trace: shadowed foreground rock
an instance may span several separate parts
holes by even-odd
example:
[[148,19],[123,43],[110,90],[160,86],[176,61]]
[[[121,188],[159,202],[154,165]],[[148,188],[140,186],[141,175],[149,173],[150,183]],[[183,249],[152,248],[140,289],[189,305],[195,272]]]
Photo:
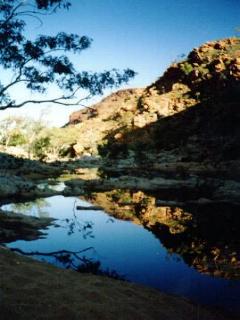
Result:
[[23,240],[27,241],[34,240],[44,237],[44,233],[43,229],[47,228],[53,223],[54,219],[50,218],[42,218],[40,219],[35,217],[18,214],[11,212],[11,213],[0,210],[0,243],[7,243],[19,240]]
[[104,277],[75,273],[74,271],[58,269],[45,263],[40,263],[24,257],[17,255],[2,247],[0,249],[0,271],[1,275],[0,282],[0,308],[1,320],[56,319],[82,319],[86,320],[91,319],[129,319],[133,320],[137,319],[142,320],[154,319],[159,320],[192,320],[196,319],[209,320],[224,320],[231,319],[213,311],[209,311],[202,307],[192,304],[187,300],[163,294],[155,290],[126,282],[119,281]]

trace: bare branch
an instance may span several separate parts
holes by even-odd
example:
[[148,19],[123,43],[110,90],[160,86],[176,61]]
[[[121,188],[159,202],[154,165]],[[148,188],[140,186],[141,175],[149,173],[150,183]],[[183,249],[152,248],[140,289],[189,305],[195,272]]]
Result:
[[88,107],[80,102],[88,99],[92,96],[91,95],[85,96],[87,97],[82,98],[75,102],[64,102],[74,98],[74,96],[72,94],[68,96],[62,96],[58,98],[53,99],[39,100],[27,100],[23,102],[18,104],[14,104],[10,103],[6,105],[2,106],[0,106],[0,110],[5,110],[8,108],[19,108],[27,104],[35,104],[52,103],[65,106],[79,106]]
[[[42,20],[37,16],[32,13],[33,14],[27,13],[22,13],[21,16],[27,16],[35,19],[39,22],[39,26],[37,27],[41,27],[43,24]],[[21,15],[19,14],[18,14],[16,15]]]
[[4,26],[6,24],[14,17],[15,17],[19,14],[16,13],[18,9],[22,6],[23,6],[23,2],[19,3],[15,8],[14,7],[11,13],[8,18],[4,21],[2,25]]
[[49,12],[41,12],[38,10],[31,10],[21,11],[17,12],[17,15],[24,15],[26,14],[35,15],[48,16],[54,14],[58,6],[56,6]]
[[26,252],[20,249],[16,248],[10,248],[11,251],[20,253],[21,254],[28,256],[38,255],[43,256],[52,256],[60,254],[71,254],[79,259],[78,254],[91,250],[95,250],[94,249],[93,247],[88,247],[80,251],[74,251],[62,250],[51,252],[46,253],[42,252],[34,251],[30,252]]
[[4,87],[0,92],[0,96],[4,94],[9,88],[21,82],[31,82],[30,80],[26,79],[21,79],[17,77],[16,79]]

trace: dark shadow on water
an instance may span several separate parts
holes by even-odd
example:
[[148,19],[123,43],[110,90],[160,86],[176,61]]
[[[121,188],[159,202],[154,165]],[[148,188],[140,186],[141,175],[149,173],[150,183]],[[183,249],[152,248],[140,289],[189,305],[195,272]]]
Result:
[[53,258],[62,268],[75,270],[80,273],[88,273],[101,276],[104,276],[118,280],[126,280],[124,275],[119,274],[116,270],[104,269],[101,266],[101,262],[97,260],[90,259],[83,255],[86,252],[90,250],[94,250],[93,246],[79,251],[75,251],[61,250],[53,252],[39,252],[37,251],[29,252],[16,248],[11,248],[11,251],[18,253],[22,255],[32,257],[39,260],[48,262]]
[[95,193],[85,198],[95,204],[101,205],[109,214],[121,219],[130,220],[142,225],[147,229],[154,233],[171,255],[175,253],[181,256],[187,264],[202,273],[218,277],[222,277],[228,279],[240,279],[240,240],[239,236],[240,224],[240,206],[231,204],[219,204],[213,203],[202,205],[189,205],[181,207],[171,206],[170,205],[162,206],[157,206],[157,197],[140,191],[135,192],[128,190],[114,190],[104,193]]
[[[167,224],[156,223],[150,230],[159,238],[164,246],[168,249],[170,253],[176,253],[180,255],[189,266],[193,266],[199,272],[210,275],[230,279],[240,279],[240,244],[239,231],[240,225],[239,206],[221,205],[206,206],[191,208],[183,208],[187,212],[191,212],[191,220],[184,224],[183,230],[177,226],[182,224],[181,220],[173,216],[173,220],[170,218]],[[173,229],[171,224],[175,224]]]
[[117,280],[126,280],[125,276],[120,274],[115,270],[103,269],[101,267],[101,262],[99,261],[94,261],[87,259],[83,263],[78,266],[77,271],[81,273],[90,273],[96,275],[106,276]]

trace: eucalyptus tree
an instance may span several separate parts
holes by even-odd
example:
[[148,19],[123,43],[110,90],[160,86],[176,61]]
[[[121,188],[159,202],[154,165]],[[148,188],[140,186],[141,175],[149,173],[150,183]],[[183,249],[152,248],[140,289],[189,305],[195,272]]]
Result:
[[[26,28],[30,22],[30,17],[36,19],[41,23],[46,16],[56,14],[60,10],[69,9],[72,2],[65,0],[0,0],[0,68],[4,69],[11,77],[0,76],[0,110],[11,108],[18,108],[25,105],[34,104],[54,103],[60,105],[76,105],[80,104],[83,98],[98,94],[102,94],[105,88],[119,86],[124,83],[127,83],[130,78],[134,77],[135,72],[130,69],[120,71],[113,69],[109,71],[100,72],[90,72],[83,70],[78,70],[69,57],[69,53],[79,54],[91,46],[92,39],[85,35],[71,34],[60,31],[54,35],[39,34],[34,39],[32,35],[27,36]],[[44,93],[48,93],[49,88],[54,85],[61,89],[59,96],[49,97],[48,94],[46,99],[36,98],[26,99],[22,101],[12,95],[15,88],[22,84],[29,90],[33,92]],[[86,92],[83,97],[83,91]]]

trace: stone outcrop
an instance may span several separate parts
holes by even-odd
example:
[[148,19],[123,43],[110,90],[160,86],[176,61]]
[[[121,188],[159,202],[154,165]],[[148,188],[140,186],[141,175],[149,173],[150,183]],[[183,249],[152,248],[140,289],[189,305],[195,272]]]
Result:
[[193,49],[186,59],[170,66],[160,79],[145,89],[138,101],[138,105],[133,117],[132,125],[127,132],[120,129],[118,133],[122,133],[117,140],[114,135],[109,134],[107,146],[103,151],[108,150],[102,155],[107,155],[109,159],[116,159],[133,157],[136,163],[146,161],[152,169],[157,164],[162,167],[172,168],[172,172],[177,173],[179,168],[186,173],[196,173],[201,166],[206,173],[211,165],[214,169],[210,173],[217,170],[232,179],[240,179],[239,170],[233,170],[233,167],[238,167],[240,156],[240,149],[239,145],[240,133],[239,125],[240,115],[239,111],[240,91],[239,65],[240,59],[240,38],[235,38],[206,43],[197,49]]
[[131,127],[132,120],[134,115],[134,112],[137,108],[138,100],[144,89],[129,89],[127,90],[122,90],[112,94],[101,101],[101,102],[90,107],[76,112],[70,115],[68,126],[73,126],[74,124],[79,136],[79,141],[73,147],[76,157],[83,156],[97,155],[99,145],[103,145],[105,142],[105,137],[111,132],[117,133],[117,131],[124,128]]
[[32,160],[14,157],[8,154],[0,153],[0,161],[1,165],[0,172],[0,202],[12,199],[15,201],[19,199],[27,199],[35,197],[39,197],[50,196],[58,193],[47,186],[47,185],[43,188],[38,185],[43,181],[45,181],[50,178],[53,179],[60,175],[65,169],[57,163],[47,164]]
[[137,162],[144,154],[155,159],[154,164],[164,157],[167,152],[171,151],[171,158],[175,158],[173,162],[195,162],[197,166],[204,164],[208,166],[217,162],[221,164],[224,160],[232,162],[238,160],[240,156],[238,144],[240,134],[238,129],[240,80],[240,38],[230,38],[223,40],[208,42],[198,48],[194,48],[185,60],[172,64],[158,80],[144,89],[131,89],[119,91],[111,95],[89,109],[82,110],[71,114],[69,124],[78,123],[76,127],[82,137],[78,143],[74,146],[77,156],[100,154],[111,159],[132,157]]
[[143,89],[128,89],[122,90],[116,92],[105,98],[100,102],[94,105],[72,113],[69,118],[69,125],[74,124],[81,123],[87,120],[94,118],[99,117],[103,120],[107,120],[109,116],[110,117],[114,115],[114,114],[123,110],[128,111],[132,111],[136,106],[136,102],[137,98],[142,94]]

